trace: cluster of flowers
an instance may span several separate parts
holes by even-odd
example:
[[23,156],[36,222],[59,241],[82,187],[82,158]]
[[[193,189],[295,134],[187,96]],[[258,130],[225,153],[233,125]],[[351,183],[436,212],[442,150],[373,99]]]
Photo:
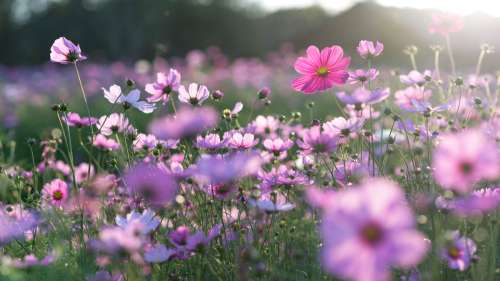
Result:
[[[54,107],[61,125],[60,134],[42,142],[42,160],[31,170],[7,170],[9,175],[26,188],[12,190],[13,199],[0,210],[0,243],[4,265],[19,269],[56,265],[62,255],[70,256],[44,238],[59,233],[66,227],[70,238],[63,251],[80,251],[93,257],[92,266],[101,268],[87,280],[134,280],[134,276],[160,276],[166,270],[174,280],[181,271],[168,267],[172,262],[189,269],[188,276],[202,280],[192,267],[194,263],[210,269],[209,276],[247,280],[256,274],[272,274],[271,266],[294,254],[294,239],[309,239],[313,228],[302,229],[299,237],[288,234],[304,224],[318,224],[322,267],[326,273],[348,280],[366,281],[389,280],[395,275],[404,280],[437,280],[448,270],[466,271],[481,257],[495,266],[497,230],[494,211],[500,206],[500,163],[500,120],[497,93],[492,95],[488,80],[476,73],[474,81],[485,81],[466,86],[462,78],[454,77],[442,82],[438,69],[420,72],[415,69],[401,76],[393,96],[389,87],[380,87],[379,72],[372,64],[385,48],[382,43],[362,40],[357,47],[358,55],[366,61],[368,68],[349,71],[350,60],[339,45],[321,49],[314,46],[307,47],[306,56],[297,58],[293,68],[301,75],[291,83],[292,88],[307,95],[321,92],[346,83],[352,86],[334,95],[342,104],[338,117],[325,120],[313,119],[308,126],[300,122],[300,113],[289,116],[259,115],[243,126],[239,122],[239,115],[246,113],[242,102],[220,113],[206,104],[220,101],[225,94],[195,83],[185,84],[176,68],[158,73],[155,81],[145,82],[146,99],[141,99],[141,91],[129,80],[126,91],[116,84],[101,90],[112,111],[117,105],[122,111],[99,117],[83,117],[61,105]],[[53,43],[50,59],[57,63],[77,65],[86,58],[79,47],[63,37]],[[152,120],[146,132],[140,132],[126,116],[129,109],[148,114],[170,105],[171,113]],[[435,17],[431,30],[446,36],[461,29],[457,17]],[[77,165],[70,135],[76,131],[87,160]],[[45,244],[45,255],[18,250],[14,241],[23,246],[25,239],[34,250],[37,243]],[[257,100],[269,100],[272,90],[263,87],[257,94]],[[275,235],[277,224],[286,230],[288,242]],[[478,250],[476,242],[493,244],[493,250]],[[491,219],[488,234],[478,218]],[[495,273],[494,266],[482,275],[485,279]],[[470,219],[474,227],[461,226]],[[65,161],[56,159],[59,154],[64,155]],[[212,263],[225,269],[221,273]],[[138,271],[125,268],[124,263]]]

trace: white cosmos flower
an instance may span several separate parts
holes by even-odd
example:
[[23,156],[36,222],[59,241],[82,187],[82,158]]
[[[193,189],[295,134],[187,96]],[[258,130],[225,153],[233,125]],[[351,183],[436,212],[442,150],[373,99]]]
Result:
[[136,108],[142,112],[147,113],[152,113],[156,108],[155,104],[149,103],[145,101],[139,101],[140,97],[140,91],[137,89],[130,91],[128,95],[123,94],[120,86],[116,85],[113,85],[107,90],[103,87],[102,89],[104,93],[104,97],[111,103],[116,104],[114,103],[121,104],[127,104],[131,106]]
[[117,225],[123,228],[127,228],[127,226],[133,223],[139,223],[142,225],[141,232],[145,235],[151,232],[157,228],[161,221],[157,218],[155,213],[151,210],[147,209],[148,210],[144,210],[142,214],[134,210],[128,214],[125,218],[121,216],[117,215],[115,219]]
[[199,85],[196,83],[191,83],[187,89],[182,85],[180,86],[178,91],[179,93],[178,97],[181,102],[193,105],[201,105],[209,96],[209,91],[207,87],[203,85]]

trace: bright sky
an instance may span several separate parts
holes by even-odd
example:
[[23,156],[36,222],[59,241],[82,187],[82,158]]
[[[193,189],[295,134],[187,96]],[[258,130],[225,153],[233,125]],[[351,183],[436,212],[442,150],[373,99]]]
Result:
[[[400,7],[411,7],[421,9],[436,9],[463,15],[465,15],[476,12],[481,12],[500,17],[500,0],[374,0],[382,5]],[[258,3],[266,9],[271,11],[287,7],[301,7],[318,4],[332,11],[340,11],[348,8],[354,4],[364,0],[249,0]]]

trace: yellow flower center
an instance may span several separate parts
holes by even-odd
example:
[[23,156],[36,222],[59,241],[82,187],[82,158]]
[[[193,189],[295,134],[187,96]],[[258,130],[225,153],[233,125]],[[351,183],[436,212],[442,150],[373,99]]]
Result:
[[329,71],[327,67],[321,66],[323,67],[318,68],[317,73],[318,76],[324,76],[328,75]]

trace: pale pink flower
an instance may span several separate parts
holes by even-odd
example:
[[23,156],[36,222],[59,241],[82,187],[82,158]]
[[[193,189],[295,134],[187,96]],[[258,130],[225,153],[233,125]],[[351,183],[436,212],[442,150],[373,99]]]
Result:
[[256,140],[254,135],[249,133],[231,132],[226,132],[224,138],[228,146],[232,148],[239,149],[246,149],[250,148],[254,146],[259,142],[257,138]]
[[111,138],[107,138],[107,137],[101,134],[99,134],[94,137],[92,142],[93,146],[101,149],[106,150],[113,151],[119,149],[120,147],[119,143],[115,140]]
[[172,91],[178,91],[179,87],[180,87],[181,75],[176,69],[170,69],[168,74],[161,72],[157,73],[157,78],[156,82],[152,83],[146,84],[145,91],[151,95],[151,96],[146,99],[150,102],[158,102],[162,101],[164,104],[168,102],[169,96]]
[[467,130],[456,134],[445,135],[439,138],[439,143],[433,154],[433,160],[432,165],[436,181],[445,189],[451,189],[463,193],[469,192],[474,188],[474,184],[483,179],[494,180],[500,176],[500,159],[498,150],[494,142],[489,139],[482,133],[476,130]]
[[410,268],[416,266],[423,258],[429,247],[425,237],[415,228],[415,219],[412,211],[409,207],[404,194],[396,183],[382,178],[372,178],[367,180],[357,187],[334,193],[329,200],[320,200],[316,194],[313,201],[323,209],[323,216],[321,231],[323,239],[322,260],[323,265],[328,272],[344,279],[359,281],[386,281],[391,280],[390,268],[395,267]]
[[429,27],[430,34],[437,33],[443,36],[447,36],[450,33],[454,33],[462,30],[464,26],[463,18],[457,15],[446,13],[437,13],[432,16],[432,21]]
[[87,57],[82,54],[81,50],[79,45],[76,45],[72,42],[64,37],[59,37],[61,38],[56,39],[53,44],[51,48],[50,58],[52,62],[54,62],[62,64],[75,63],[79,61],[85,60]]
[[357,47],[357,51],[360,56],[365,59],[379,56],[382,52],[384,48],[384,45],[378,41],[375,43],[371,41],[363,40],[361,40],[358,45]]

